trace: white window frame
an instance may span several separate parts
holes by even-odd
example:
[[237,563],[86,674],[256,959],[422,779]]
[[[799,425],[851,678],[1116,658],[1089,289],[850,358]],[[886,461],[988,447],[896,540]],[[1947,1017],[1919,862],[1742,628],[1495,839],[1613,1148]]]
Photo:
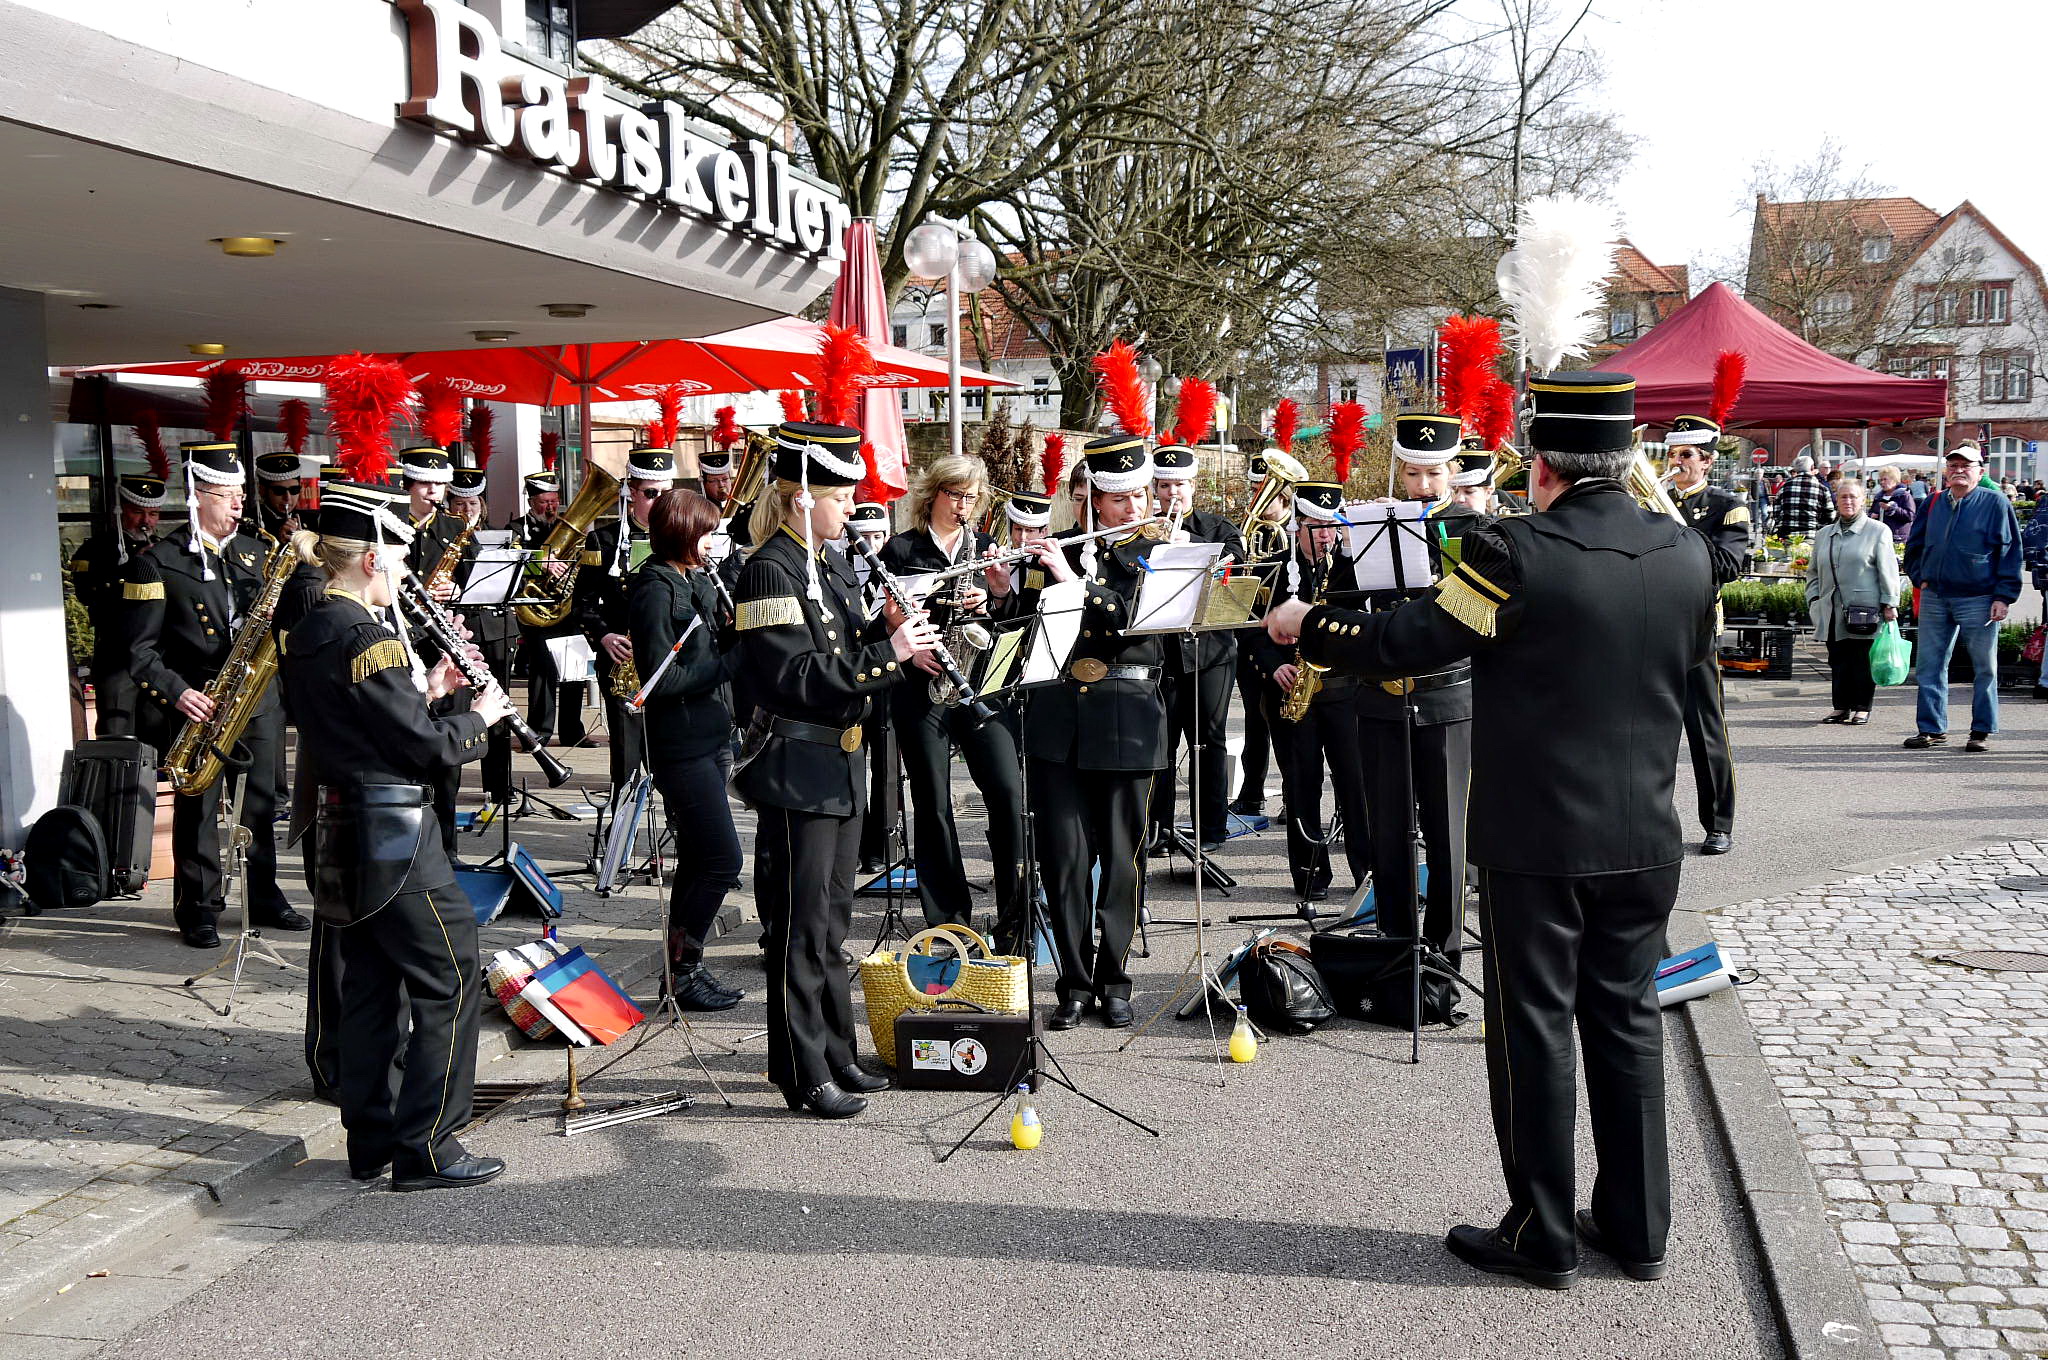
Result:
[[1873,236],[1864,238],[1862,245],[1862,258],[1864,263],[1885,263],[1891,258],[1893,240],[1888,236]]

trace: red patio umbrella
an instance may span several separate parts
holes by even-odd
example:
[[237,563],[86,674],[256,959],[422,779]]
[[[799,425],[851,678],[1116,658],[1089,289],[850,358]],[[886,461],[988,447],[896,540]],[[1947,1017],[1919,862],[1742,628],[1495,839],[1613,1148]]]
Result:
[[[845,238],[845,262],[833,293],[829,319],[832,325],[854,328],[878,355],[877,368],[883,367],[879,352],[895,348],[887,344],[890,333],[888,300],[883,288],[873,221],[861,218],[849,224]],[[905,429],[900,405],[893,393],[876,384],[861,398],[859,424],[871,455],[871,471],[858,492],[859,499],[886,504],[906,494],[908,482]]]

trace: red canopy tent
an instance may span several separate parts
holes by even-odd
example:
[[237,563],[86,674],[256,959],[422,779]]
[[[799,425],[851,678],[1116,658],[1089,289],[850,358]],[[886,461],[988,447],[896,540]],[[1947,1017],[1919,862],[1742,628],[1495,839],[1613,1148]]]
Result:
[[1721,351],[1739,350],[1747,357],[1747,376],[1730,424],[1753,428],[1852,427],[1942,417],[1948,412],[1946,379],[1910,379],[1877,373],[1825,353],[1778,325],[1720,281],[1702,291],[1642,339],[1600,362],[1600,368],[1632,374],[1637,382],[1636,409],[1639,420],[1663,424],[1682,414],[1706,414],[1715,359]]

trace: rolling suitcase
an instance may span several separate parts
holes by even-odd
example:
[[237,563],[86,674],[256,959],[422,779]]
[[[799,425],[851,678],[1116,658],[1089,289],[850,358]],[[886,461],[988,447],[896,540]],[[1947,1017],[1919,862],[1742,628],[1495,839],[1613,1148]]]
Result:
[[155,750],[133,736],[79,742],[67,756],[63,777],[63,801],[88,809],[101,828],[109,864],[109,894],[139,894],[148,880],[157,801],[157,768]]

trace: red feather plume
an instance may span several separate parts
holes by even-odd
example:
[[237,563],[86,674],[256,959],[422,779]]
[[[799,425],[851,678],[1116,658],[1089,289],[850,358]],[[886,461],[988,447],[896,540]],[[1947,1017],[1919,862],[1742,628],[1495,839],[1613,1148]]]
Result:
[[329,362],[323,375],[330,432],[338,445],[338,461],[353,481],[380,482],[387,478],[390,462],[392,421],[416,398],[416,387],[401,365],[358,352],[337,357]]
[[1511,441],[1515,425],[1517,394],[1514,384],[1496,376],[1487,386],[1480,401],[1473,431],[1479,436],[1488,451],[1498,450]]
[[857,427],[864,413],[862,398],[866,391],[857,380],[875,372],[875,363],[865,338],[852,326],[823,326],[818,391],[818,419],[823,423]]
[[1184,378],[1182,382],[1176,406],[1173,430],[1174,438],[1178,443],[1191,447],[1200,443],[1213,426],[1217,405],[1217,390],[1211,382],[1197,378]]
[[728,449],[744,437],[744,431],[736,420],[736,407],[728,405],[717,408],[714,414],[715,422],[711,436],[713,441],[722,449]]
[[291,398],[281,403],[279,409],[279,424],[288,452],[302,455],[311,425],[311,408],[303,399]]
[[550,430],[542,433],[540,437],[540,454],[543,470],[554,471],[558,462],[562,437],[559,432]]
[[1057,495],[1062,474],[1064,470],[1065,438],[1063,434],[1055,432],[1046,435],[1041,459],[1041,466],[1043,494],[1049,497]]
[[1333,457],[1333,478],[1340,484],[1348,481],[1354,460],[1365,444],[1367,413],[1363,404],[1356,401],[1340,401],[1331,406],[1328,438]]
[[139,415],[134,426],[135,434],[145,449],[148,475],[167,481],[170,474],[169,458],[163,446],[160,420],[154,408],[145,408]]
[[486,404],[478,403],[470,409],[466,442],[477,469],[486,469],[494,450],[494,415]]
[[1477,420],[1491,380],[1498,376],[1498,365],[1503,349],[1499,321],[1489,317],[1453,316],[1446,318],[1440,336],[1439,368],[1442,412],[1456,416],[1470,424]]
[[1747,356],[1739,351],[1730,350],[1718,353],[1714,367],[1708,417],[1725,430],[1746,379]]
[[1092,360],[1105,401],[1117,426],[1127,435],[1140,438],[1149,437],[1153,432],[1145,383],[1139,373],[1136,350],[1120,339],[1115,339],[1107,349]]
[[230,442],[235,439],[237,428],[248,411],[247,380],[242,374],[217,367],[204,378],[207,428],[217,442]]
[[446,377],[430,376],[420,382],[417,389],[419,425],[428,443],[445,451],[460,439],[462,430],[462,396]]
[[655,394],[658,411],[657,418],[648,425],[646,433],[649,447],[672,449],[679,433],[681,409],[685,393],[682,384],[669,384],[658,389]]
[[1291,454],[1293,442],[1300,425],[1299,405],[1293,398],[1283,398],[1276,407],[1273,423],[1273,439],[1281,452]]
[[861,481],[856,488],[856,499],[861,502],[887,504],[891,499],[891,489],[879,474],[874,446],[864,439],[860,447],[860,455],[865,470]]
[[809,419],[805,406],[804,393],[796,390],[782,390],[778,395],[784,420],[788,422],[803,422]]

